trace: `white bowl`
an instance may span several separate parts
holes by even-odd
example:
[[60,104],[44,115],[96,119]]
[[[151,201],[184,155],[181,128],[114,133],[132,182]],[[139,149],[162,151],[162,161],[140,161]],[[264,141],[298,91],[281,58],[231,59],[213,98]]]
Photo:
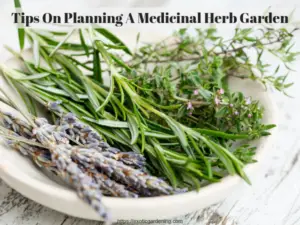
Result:
[[[50,179],[27,159],[17,152],[10,149],[3,145],[0,145],[0,177],[11,187],[25,196],[45,206],[69,215],[82,218],[96,220],[100,220],[99,216],[87,205],[80,200],[72,190],[55,182]],[[227,176],[219,182],[204,187],[198,192],[194,191],[182,194],[170,196],[146,198],[132,199],[104,197],[103,201],[112,215],[112,221],[123,219],[160,219],[183,215],[203,208],[222,200],[245,182],[239,176]],[[230,84],[233,89],[241,91],[247,96],[251,96],[255,99],[259,100],[264,107],[265,111],[263,122],[267,124],[272,123],[277,123],[275,104],[270,93],[263,88],[261,84],[248,80],[243,80],[235,78],[230,80]],[[271,151],[272,143],[276,129],[272,129],[272,135],[262,138],[254,143],[257,147],[257,152],[256,157],[258,163],[247,165],[245,171],[251,179],[259,167],[264,155],[265,151]],[[20,65],[16,59],[11,59],[6,63],[10,66],[19,67]],[[135,34],[131,33],[124,38],[125,42],[127,37],[131,38],[126,40],[134,39]],[[5,85],[2,81],[1,86]]]

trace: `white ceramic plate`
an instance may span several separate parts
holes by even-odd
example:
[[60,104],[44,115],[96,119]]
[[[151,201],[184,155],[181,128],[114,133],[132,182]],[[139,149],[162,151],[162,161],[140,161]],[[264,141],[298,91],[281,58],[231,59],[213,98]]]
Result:
[[[4,145],[0,145],[0,177],[10,186],[25,196],[45,206],[69,215],[89,219],[100,220],[96,213],[87,205],[80,200],[73,191],[68,188],[57,183],[50,179],[28,160],[15,151],[8,148]],[[237,176],[228,176],[218,183],[212,184],[202,188],[199,192],[194,191],[178,195],[170,196],[148,198],[130,199],[104,197],[103,201],[112,215],[112,219],[115,221],[119,219],[160,219],[183,215],[203,208],[222,200],[239,187],[239,185],[245,182]],[[264,123],[277,123],[276,114],[276,109],[271,95],[260,85],[252,81],[236,79],[230,81],[232,89],[241,91],[247,95],[259,100],[265,108]],[[265,137],[254,143],[258,148],[256,157],[258,163],[247,165],[245,170],[251,179],[259,167],[265,152],[272,150],[272,142],[276,129],[272,130],[273,135]],[[123,40],[135,40],[135,33],[131,32],[123,36]],[[17,60],[12,59],[7,62],[8,66],[21,67]],[[144,36],[149,38],[153,39],[153,34]],[[6,85],[2,80],[1,86]]]

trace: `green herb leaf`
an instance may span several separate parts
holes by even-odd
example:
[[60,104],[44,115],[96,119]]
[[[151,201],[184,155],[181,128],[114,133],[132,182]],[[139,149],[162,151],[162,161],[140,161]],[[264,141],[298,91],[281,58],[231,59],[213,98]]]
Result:
[[89,57],[89,50],[87,46],[84,38],[83,31],[82,29],[79,29],[79,32],[81,44],[83,47],[87,57]]
[[33,84],[33,86],[45,91],[49,93],[55,94],[63,96],[69,97],[69,94],[66,92],[60,89],[54,87],[48,86],[44,86],[36,84]]
[[209,135],[209,136],[220,137],[222,138],[235,140],[238,139],[248,139],[249,137],[249,135],[247,134],[231,134],[219,131],[205,129],[197,128],[195,129],[193,130],[195,130],[202,134]]
[[123,49],[124,51],[125,52],[130,55],[132,54],[128,47],[117,37],[106,29],[102,28],[96,28],[95,30],[105,37],[113,43],[121,46],[122,46],[126,47]]
[[159,139],[172,139],[177,138],[177,136],[163,133],[159,132],[155,132],[151,131],[153,132],[147,132],[146,130],[145,135],[145,136],[149,137],[153,137]]
[[135,117],[129,114],[127,117],[129,129],[131,134],[131,143],[129,144],[135,144],[137,142],[139,135],[139,128],[138,123]]
[[195,158],[195,156],[187,140],[186,134],[185,133],[177,123],[179,123],[169,117],[165,117],[166,121],[170,127],[173,131],[174,133],[180,141],[183,147],[187,154],[193,158]]
[[51,74],[49,73],[38,73],[40,74],[36,74],[20,77],[13,78],[16,80],[22,81],[31,80],[35,80],[47,77]]
[[82,119],[83,119],[90,122],[103,126],[115,128],[129,128],[129,126],[127,122],[118,121],[110,120],[95,120],[91,118],[86,117],[82,117]]
[[170,181],[173,187],[176,187],[177,185],[177,180],[175,174],[173,170],[167,161],[163,153],[164,150],[163,149],[157,142],[153,141],[152,142],[152,143],[154,147],[156,154],[159,160],[158,160],[160,164],[161,165],[163,170],[164,170],[166,175]]
[[80,101],[80,98],[78,96],[72,89],[69,85],[68,83],[63,80],[59,80],[59,79],[53,77],[52,80],[64,91],[75,101]]
[[[20,49],[23,50],[25,42],[25,32],[24,28],[18,28],[18,34]],[[19,0],[14,0],[14,4],[15,8],[17,8],[21,9],[21,4]],[[17,13],[21,13],[21,11],[17,11]]]
[[84,79],[83,78],[82,82],[87,93],[89,97],[89,99],[95,111],[97,112],[99,111],[100,105],[98,100],[95,94],[93,89],[88,82]]
[[127,65],[121,60],[119,58],[112,54],[110,54],[110,56],[119,66],[123,68],[128,72],[130,73],[131,72],[131,68]]
[[50,54],[49,57],[52,57],[61,46],[69,39],[76,29],[74,29],[70,31],[65,37],[53,50]]
[[94,49],[93,56],[93,78],[101,83],[103,83],[102,73],[101,68],[101,64],[100,60],[99,51],[96,49]]

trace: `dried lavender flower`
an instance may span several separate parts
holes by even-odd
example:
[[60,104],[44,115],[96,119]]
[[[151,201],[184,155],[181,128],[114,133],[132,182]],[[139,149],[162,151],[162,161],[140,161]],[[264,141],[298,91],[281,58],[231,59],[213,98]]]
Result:
[[[37,147],[22,143],[17,143],[11,142],[14,148],[26,155],[30,155],[38,165],[47,167],[51,171],[57,174],[66,181],[72,184],[81,198],[95,209],[103,218],[107,218],[107,214],[101,201],[102,189],[105,193],[113,196],[128,197],[149,196],[164,195],[179,192],[171,187],[163,180],[152,176],[140,170],[130,167],[124,163],[142,166],[139,163],[144,161],[144,157],[138,158],[139,154],[133,153],[125,153],[116,148],[110,147],[107,143],[102,141],[100,136],[89,127],[77,122],[77,119],[71,114],[67,114],[61,126],[50,125],[47,120],[42,118],[35,118],[34,120],[38,127],[33,128],[25,122],[18,119],[9,114],[2,114],[2,120],[5,127],[16,132],[16,135],[24,135],[31,140],[37,140],[48,149],[41,149]],[[69,134],[75,135],[78,134],[85,134],[83,139],[86,140],[86,146],[96,143],[92,148],[83,148],[79,146],[71,146],[67,137]],[[75,134],[64,132],[70,129],[70,125]],[[62,127],[66,127],[68,125],[67,129],[63,130]],[[137,162],[132,160],[137,158]]]
[[46,146],[49,150],[51,152],[52,160],[56,165],[60,175],[63,179],[72,184],[73,188],[75,188],[78,194],[78,196],[94,208],[100,216],[106,220],[108,219],[108,215],[105,208],[102,203],[102,194],[99,186],[91,177],[87,175],[81,170],[77,164],[73,162],[70,156],[71,152],[71,145],[67,144],[56,144],[56,139],[53,135],[49,134],[48,126],[46,124],[36,129],[36,136],[40,143]]
[[7,144],[14,149],[20,152],[24,155],[28,157],[37,165],[44,168],[48,171],[57,174],[57,169],[55,165],[52,161],[50,152],[46,149],[44,149],[14,140],[7,140]]
[[[57,126],[49,124],[45,118],[39,118],[41,117],[34,118],[34,122],[40,127],[44,126],[43,127],[43,132],[49,133],[48,137],[53,137],[52,142],[61,143],[68,143],[68,138],[79,142],[87,147],[101,152],[105,152],[106,157],[110,157],[116,160],[121,161],[125,164],[137,168],[141,168],[145,166],[145,158],[140,154],[133,152],[121,152],[119,149],[111,147],[108,143],[102,141],[101,136],[90,127],[79,121],[73,113],[68,113],[61,117],[61,125]],[[9,113],[3,113],[3,121],[7,129],[11,129],[22,136],[28,138],[32,138],[35,134],[35,130],[27,123],[15,117]],[[59,108],[59,101],[54,103],[47,104]],[[53,133],[53,136],[49,135]]]
[[68,113],[61,117],[60,125],[58,130],[66,133],[73,139],[84,145],[86,147],[90,149],[94,149],[105,154],[106,157],[109,157],[122,162],[127,165],[132,166],[137,168],[141,168],[145,166],[145,160],[144,156],[138,153],[132,152],[121,152],[119,149],[111,147],[108,143],[102,141],[102,137],[89,126],[79,121],[76,116],[72,113]]
[[[30,157],[38,166],[46,169],[47,171],[55,173],[57,175],[58,173],[56,165],[52,162],[51,155],[48,149],[44,149],[14,140],[7,140],[7,144],[14,149],[18,150],[24,155]],[[134,193],[127,190],[123,185],[119,184],[114,181],[109,179],[106,175],[100,173],[94,169],[89,168],[88,173],[92,174],[94,180],[95,178],[96,183],[100,185],[100,189],[105,192],[105,194],[109,196],[128,197],[132,197],[134,198],[139,196]],[[87,171],[84,167],[82,171]],[[27,125],[25,122],[21,124]],[[10,115],[9,119],[12,116]]]
[[150,175],[140,170],[135,169],[113,159],[105,157],[104,155],[99,152],[93,151],[92,153],[89,149],[73,147],[72,151],[72,158],[76,161],[78,161],[86,165],[91,164],[98,168],[101,172],[106,174],[109,177],[119,182],[130,186],[140,193],[145,196],[166,195],[174,193],[174,189],[161,179]]
[[138,197],[138,194],[128,190],[127,189],[124,185],[118,183],[110,178],[104,174],[98,171],[93,165],[89,165],[88,167],[81,166],[83,167],[81,169],[85,171],[92,176],[95,181],[99,184],[102,191],[105,195],[117,197],[124,197],[129,198],[127,197],[136,198]]
[[[54,126],[42,122],[40,127],[34,128],[34,132],[31,133],[36,136],[39,142],[49,149],[50,151],[43,150],[32,147],[26,144],[13,141],[8,141],[9,145],[18,150],[23,154],[26,155],[30,154],[35,163],[39,165],[45,165],[45,158],[49,164],[52,163],[51,167],[44,167],[56,172],[56,173],[68,183],[70,183],[76,190],[80,198],[82,199],[94,208],[103,219],[108,220],[108,215],[105,208],[102,204],[101,200],[102,196],[99,185],[92,178],[88,176],[79,168],[77,164],[72,161],[70,157],[70,152],[71,146],[68,144],[58,144],[61,140],[60,134],[54,131]],[[20,124],[15,125],[14,121],[19,121],[10,115],[3,114],[3,118],[4,126],[19,133],[22,130]],[[54,166],[55,170],[52,170]],[[21,124],[26,126],[25,124]]]

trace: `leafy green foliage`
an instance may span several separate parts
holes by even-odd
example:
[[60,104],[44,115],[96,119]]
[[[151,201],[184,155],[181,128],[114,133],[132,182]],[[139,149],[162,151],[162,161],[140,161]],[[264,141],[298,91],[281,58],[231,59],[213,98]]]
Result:
[[[255,31],[251,29],[236,29],[233,37],[227,41],[218,35],[216,29],[196,30],[196,35],[190,35],[187,29],[181,29],[165,41],[156,44],[140,46],[132,56],[128,48],[119,38],[104,28],[80,29],[76,36],[79,40],[75,43],[69,41],[70,33],[33,30],[26,30],[26,37],[33,47],[37,59],[46,61],[46,66],[23,59],[20,54],[12,52],[25,63],[27,70],[19,71],[5,68],[4,74],[15,82],[17,88],[25,92],[27,96],[47,107],[49,102],[60,101],[64,112],[72,111],[83,121],[89,124],[111,144],[125,151],[130,150],[143,153],[147,157],[148,167],[154,174],[166,177],[173,186],[185,186],[198,189],[203,181],[216,182],[228,174],[237,174],[250,183],[243,169],[245,164],[254,162],[255,148],[247,145],[242,145],[237,141],[257,139],[270,134],[270,129],[275,126],[262,124],[263,107],[254,99],[241,93],[232,91],[228,85],[228,77],[247,78],[261,82],[266,85],[270,84],[283,93],[292,84],[287,82],[287,75],[279,75],[279,69],[270,74],[268,70],[269,65],[264,62],[262,55],[268,52],[277,56],[289,71],[291,64],[299,53],[292,51],[292,40],[295,29],[290,32],[285,29],[274,30],[266,29]],[[257,53],[255,63],[249,59],[248,49]],[[104,74],[111,76],[109,85],[103,83]],[[123,60],[124,53],[131,57],[129,61]],[[272,47],[274,43],[279,43],[279,47]],[[86,33],[91,43],[86,42]]]

